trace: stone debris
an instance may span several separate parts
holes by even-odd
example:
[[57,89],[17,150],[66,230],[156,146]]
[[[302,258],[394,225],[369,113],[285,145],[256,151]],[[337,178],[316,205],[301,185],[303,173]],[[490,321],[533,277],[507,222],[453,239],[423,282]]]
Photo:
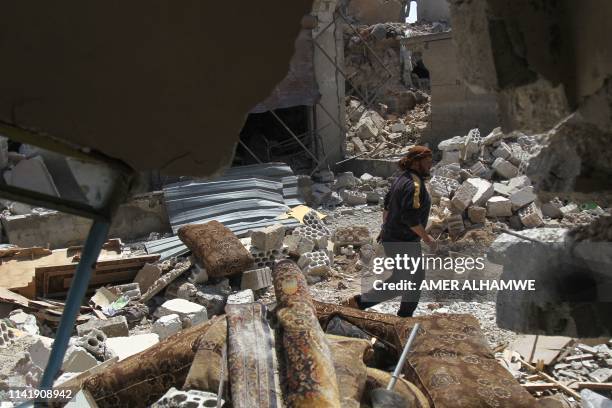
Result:
[[253,231],[251,234],[251,245],[264,252],[270,252],[274,250],[280,250],[282,246],[285,233],[285,227],[281,224],[276,224],[260,230]]
[[268,266],[263,268],[255,269],[246,271],[242,274],[241,283],[241,290],[250,289],[254,291],[266,288],[272,286],[272,279],[271,270]]
[[177,314],[168,314],[159,318],[153,323],[151,331],[159,336],[159,339],[162,340],[182,330],[182,322],[180,316]]
[[1,321],[0,322],[0,348],[5,348],[11,345],[15,340],[15,336],[13,331],[9,328],[5,322]]
[[15,309],[9,313],[8,319],[15,328],[26,332],[33,335],[37,335],[40,334],[40,330],[38,326],[36,317],[33,315],[25,313],[22,309]]
[[177,298],[165,302],[159,307],[155,313],[156,317],[161,317],[172,314],[177,314],[181,320],[183,328],[187,328],[196,325],[205,321],[208,319],[206,308],[203,306],[184,299]]
[[94,330],[98,330],[105,334],[108,337],[114,337],[127,336],[129,333],[127,321],[125,316],[121,315],[122,316],[117,316],[106,319],[92,319],[87,322],[77,326],[77,333],[79,336],[83,336]]
[[246,289],[239,292],[229,295],[227,299],[227,305],[232,305],[250,303],[254,303],[255,299],[254,293],[252,289]]

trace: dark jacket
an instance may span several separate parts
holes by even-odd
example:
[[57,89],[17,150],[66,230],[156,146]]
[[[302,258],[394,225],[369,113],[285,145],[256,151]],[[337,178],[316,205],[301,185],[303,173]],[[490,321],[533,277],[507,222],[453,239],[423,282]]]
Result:
[[412,231],[410,227],[421,225],[425,228],[428,221],[431,205],[431,200],[425,185],[424,179],[415,172],[408,170],[400,174],[393,183],[386,196],[384,202],[384,208],[388,213],[385,224],[383,226],[381,238],[383,242],[409,242],[420,241],[420,237]]

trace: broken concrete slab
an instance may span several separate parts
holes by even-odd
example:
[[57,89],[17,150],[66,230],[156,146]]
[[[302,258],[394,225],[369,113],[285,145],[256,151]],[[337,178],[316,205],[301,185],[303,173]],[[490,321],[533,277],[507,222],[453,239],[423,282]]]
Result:
[[162,340],[182,330],[182,324],[180,316],[177,314],[171,314],[162,316],[155,321],[152,326],[151,332],[157,334],[160,340]]
[[284,241],[283,241],[288,250],[288,253],[292,256],[299,256],[304,253],[310,252],[314,249],[315,245],[314,239],[305,236],[300,234],[292,234],[285,236]]
[[452,138],[444,140],[438,144],[438,149],[442,151],[459,151],[463,147],[465,140],[465,136],[456,136]]
[[154,333],[149,333],[147,334],[143,334],[126,337],[118,337],[108,338],[106,342],[106,346],[119,357],[119,361],[138,353],[150,347],[159,342],[159,336]]
[[472,202],[473,197],[478,193],[478,186],[472,183],[466,181],[458,188],[453,197],[451,201],[452,206],[460,211],[464,211]]
[[218,405],[218,399],[217,395],[212,393],[198,390],[194,390],[182,391],[172,387],[156,402],[150,406],[153,408],[173,408],[178,407],[201,408],[223,406],[223,400],[220,401],[220,405]]
[[161,277],[162,272],[160,268],[155,264],[146,263],[142,268],[136,275],[134,279],[134,282],[138,283],[140,287],[140,292],[144,293],[153,285],[155,281]]
[[22,309],[15,309],[9,313],[9,317],[8,318],[15,328],[26,332],[32,335],[39,335],[40,333],[39,326],[38,328],[36,317],[33,315],[25,313]]
[[84,336],[94,329],[100,330],[108,337],[114,337],[129,336],[129,331],[127,321],[125,316],[115,316],[105,320],[101,319],[92,319],[87,322],[77,326],[76,329],[79,336]]
[[63,371],[72,372],[82,372],[94,367],[99,364],[98,360],[96,358],[83,348],[78,346],[70,346],[66,351],[62,368]]
[[507,159],[511,156],[512,152],[512,150],[506,143],[502,142],[501,142],[499,146],[492,152],[492,155],[497,158]]
[[494,189],[492,183],[480,178],[470,178],[465,181],[478,189],[472,198],[472,203],[477,206],[481,206],[485,204],[488,199],[494,195]]
[[535,201],[537,197],[534,191],[533,186],[527,186],[515,191],[510,194],[509,198],[512,204],[512,210],[515,211]]
[[165,302],[155,311],[155,316],[160,317],[172,314],[176,314],[180,316],[184,328],[187,328],[208,320],[206,307],[184,299],[177,298]]

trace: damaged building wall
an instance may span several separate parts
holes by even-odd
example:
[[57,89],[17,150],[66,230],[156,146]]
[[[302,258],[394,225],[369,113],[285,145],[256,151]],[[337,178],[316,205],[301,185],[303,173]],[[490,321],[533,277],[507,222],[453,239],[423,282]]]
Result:
[[448,21],[450,18],[450,14],[449,5],[447,0],[416,0],[417,10],[417,16],[418,20],[423,21],[428,21],[433,22],[443,20]]
[[[107,3],[85,3],[70,1],[59,4],[34,4],[28,1],[6,4],[0,17],[0,52],[3,56],[2,75],[0,79],[0,121],[23,128],[37,130],[122,160],[137,170],[159,169],[165,174],[203,176],[211,175],[230,162],[246,113],[269,95],[272,88],[285,77],[302,17],[311,10],[312,0],[293,2],[278,0],[267,2],[248,2],[240,5],[241,12],[236,14],[236,4],[228,2],[203,3],[199,1],[182,2],[179,8],[165,1],[137,1],[121,5],[121,14]],[[227,30],[227,16],[240,29]],[[245,35],[250,45],[245,46]]]
[[402,40],[402,45],[413,53],[421,53],[424,64],[430,74],[431,104],[431,115],[430,126],[423,138],[423,142],[435,146],[441,141],[457,135],[465,134],[471,129],[477,127],[485,135],[498,125],[496,96],[491,93],[476,94],[469,89],[461,78],[457,63],[457,48],[452,37],[452,31],[407,38]]
[[315,75],[321,96],[315,111],[316,115],[315,126],[319,145],[317,149],[318,160],[324,163],[323,168],[327,165],[332,167],[344,157],[343,146],[345,135],[345,130],[342,125],[345,114],[344,102],[345,88],[344,79],[337,67],[342,67],[344,55],[342,30],[334,16],[337,5],[337,0],[316,0],[313,5],[313,13],[317,18],[317,24],[312,33],[316,43],[314,51],[314,63]]

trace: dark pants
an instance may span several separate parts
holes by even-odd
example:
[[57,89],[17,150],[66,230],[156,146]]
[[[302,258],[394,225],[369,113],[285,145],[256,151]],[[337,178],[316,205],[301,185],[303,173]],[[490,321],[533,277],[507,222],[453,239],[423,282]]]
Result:
[[[425,276],[425,271],[421,265],[412,275],[411,271],[393,269],[391,276],[384,282],[399,282],[402,280],[407,280],[415,282],[417,290],[399,292],[389,290],[375,294],[376,301],[361,301],[361,295],[358,299],[360,310],[368,308],[401,295],[401,303],[397,315],[401,317],[411,317],[418,304],[420,296],[420,292],[419,288]],[[383,242],[383,247],[385,251],[385,257],[394,258],[398,255],[402,256],[406,255],[416,258],[422,255],[420,242],[401,243],[397,242]],[[366,298],[372,297],[371,292],[365,295]]]

